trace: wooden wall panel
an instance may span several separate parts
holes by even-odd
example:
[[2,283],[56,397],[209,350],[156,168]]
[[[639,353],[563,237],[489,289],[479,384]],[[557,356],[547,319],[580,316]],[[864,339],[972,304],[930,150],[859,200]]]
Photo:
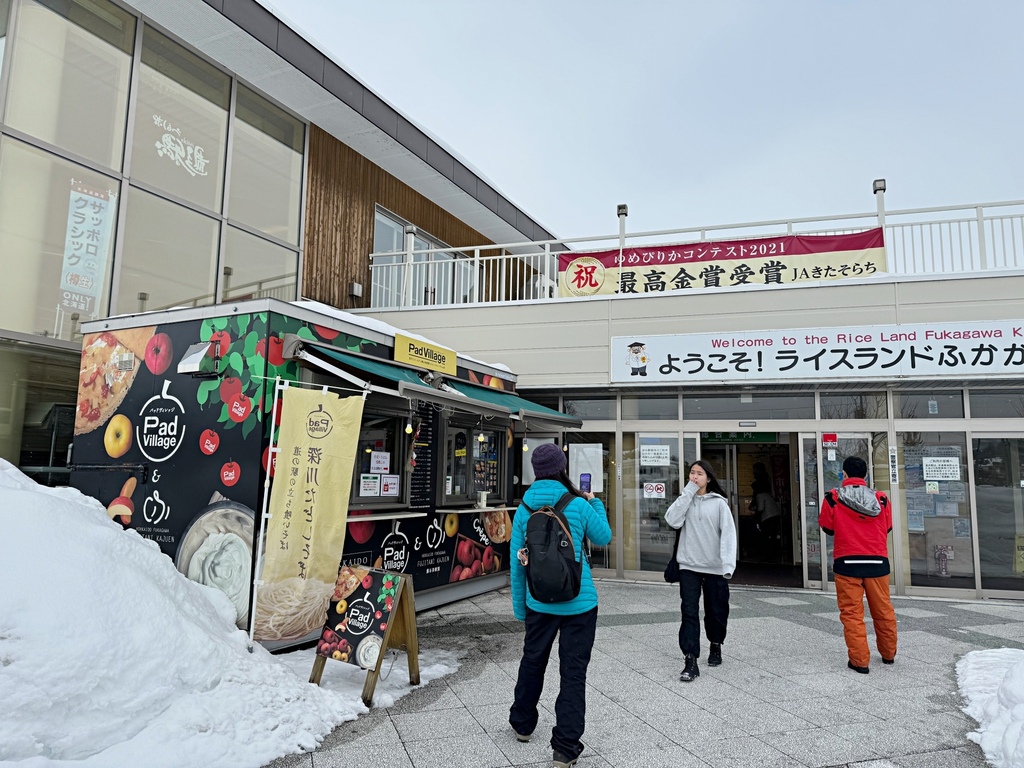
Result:
[[[369,307],[371,281],[369,258],[373,245],[375,203],[380,205],[452,247],[475,246],[494,242],[482,235],[315,125],[311,125],[310,130],[305,243],[302,296],[342,308]],[[349,298],[348,287],[352,281],[363,285],[363,298]]]

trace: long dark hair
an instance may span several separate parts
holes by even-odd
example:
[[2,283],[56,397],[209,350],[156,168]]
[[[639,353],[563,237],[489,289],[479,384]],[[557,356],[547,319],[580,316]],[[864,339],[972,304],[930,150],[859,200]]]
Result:
[[566,489],[570,493],[581,498],[585,498],[582,493],[571,480],[566,470],[564,468],[555,475],[542,477],[538,476],[534,479],[539,480],[547,479],[560,482]]
[[728,495],[722,487],[717,479],[711,466],[707,461],[699,459],[690,464],[690,470],[694,466],[698,466],[703,469],[708,478],[706,490],[717,494],[728,500]]

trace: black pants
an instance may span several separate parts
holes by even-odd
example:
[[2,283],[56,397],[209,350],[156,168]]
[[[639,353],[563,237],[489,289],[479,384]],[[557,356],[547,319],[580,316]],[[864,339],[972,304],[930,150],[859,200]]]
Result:
[[555,636],[559,634],[559,654],[560,688],[555,704],[556,724],[552,732],[551,747],[571,759],[577,757],[583,749],[580,739],[584,732],[586,700],[585,683],[596,631],[597,607],[583,614],[560,616],[527,610],[524,647],[515,690],[515,699],[510,711],[509,723],[519,734],[532,734],[538,723],[538,704],[543,688],[545,671]]
[[684,655],[700,656],[700,638],[699,601],[702,590],[704,597],[704,627],[709,643],[723,643],[726,637],[729,608],[729,590],[728,581],[722,576],[680,569],[680,588],[682,620],[679,631],[679,646]]

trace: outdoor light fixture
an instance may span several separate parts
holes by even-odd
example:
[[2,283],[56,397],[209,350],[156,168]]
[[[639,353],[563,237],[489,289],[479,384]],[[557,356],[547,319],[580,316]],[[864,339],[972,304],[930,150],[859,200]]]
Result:
[[618,204],[617,207],[617,216],[622,217],[628,216],[628,206],[625,204]]
[[407,420],[407,423],[405,427],[405,433],[408,434],[412,434],[413,432],[413,427],[411,421],[412,420]]
[[878,194],[879,192],[884,193],[886,190],[886,183],[885,179],[877,179],[873,181],[873,193]]
[[486,437],[484,433],[480,432],[477,438],[478,442],[482,443],[486,441]]

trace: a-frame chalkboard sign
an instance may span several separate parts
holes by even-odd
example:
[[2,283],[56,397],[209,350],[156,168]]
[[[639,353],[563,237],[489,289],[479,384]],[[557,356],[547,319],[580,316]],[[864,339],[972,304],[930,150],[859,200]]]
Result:
[[370,707],[383,660],[389,649],[403,649],[407,652],[410,684],[419,685],[420,680],[413,586],[411,576],[381,570],[346,566],[339,575],[337,591],[328,609],[326,622],[317,645],[317,654],[309,681],[319,686],[327,659],[356,664],[368,671],[362,694],[363,704]]

